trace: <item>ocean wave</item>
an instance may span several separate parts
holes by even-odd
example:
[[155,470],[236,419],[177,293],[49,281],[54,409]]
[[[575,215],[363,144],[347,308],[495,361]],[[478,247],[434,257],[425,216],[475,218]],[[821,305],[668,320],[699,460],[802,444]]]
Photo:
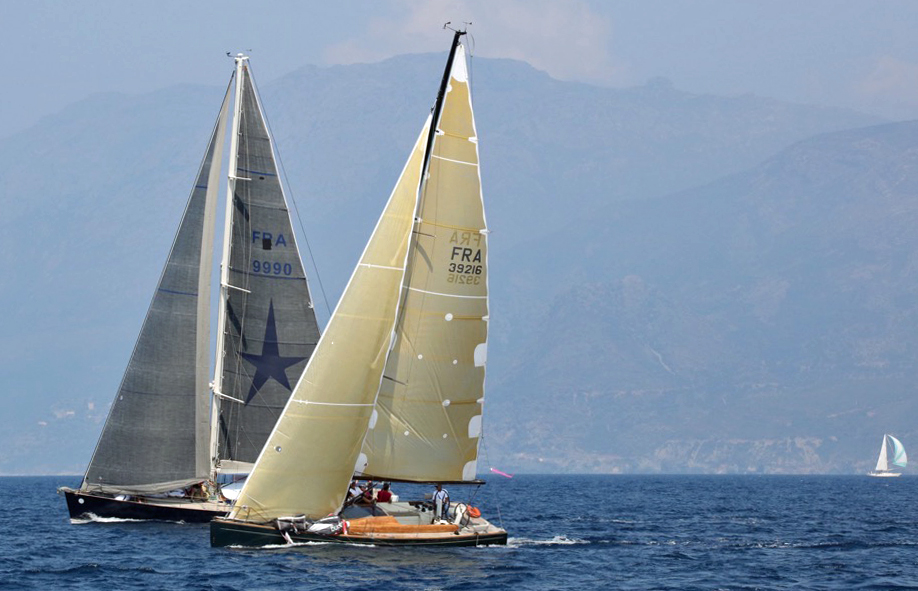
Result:
[[516,548],[527,546],[543,546],[566,545],[570,545],[589,544],[589,541],[577,538],[572,538],[562,535],[557,535],[550,539],[518,538],[514,537],[508,538],[507,547]]
[[129,566],[114,564],[104,564],[93,562],[59,568],[28,568],[23,571],[28,574],[51,575],[59,576],[64,575],[82,574],[102,572],[112,572],[146,574],[156,574],[158,571],[151,567],[146,565],[134,566]]

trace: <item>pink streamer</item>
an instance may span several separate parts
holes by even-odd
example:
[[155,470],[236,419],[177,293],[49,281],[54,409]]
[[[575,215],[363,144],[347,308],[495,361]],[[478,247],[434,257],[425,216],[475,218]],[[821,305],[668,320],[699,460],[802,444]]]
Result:
[[493,473],[503,476],[507,478],[511,478],[514,476],[513,475],[505,473],[505,472],[498,470],[492,467],[490,470]]

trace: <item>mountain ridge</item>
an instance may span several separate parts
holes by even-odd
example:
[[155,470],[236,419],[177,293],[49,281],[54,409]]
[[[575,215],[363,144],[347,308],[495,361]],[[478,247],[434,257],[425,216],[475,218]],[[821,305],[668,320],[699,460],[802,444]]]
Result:
[[[604,226],[644,216],[651,220],[686,196],[678,190],[707,184],[727,174],[733,180],[789,144],[821,132],[862,126],[878,121],[870,116],[752,97],[727,98],[683,93],[660,81],[632,89],[608,89],[558,81],[518,62],[477,58],[472,62],[487,214],[491,228],[492,310],[488,424],[497,425],[495,459],[521,469],[542,469],[522,459],[548,454],[529,440],[508,437],[534,418],[519,415],[513,381],[538,357],[533,335],[540,335],[548,313],[539,302],[549,296],[565,322],[590,324],[594,340],[621,333],[616,341],[594,341],[629,364],[629,382],[617,385],[615,392],[641,392],[639,403],[624,410],[630,419],[667,434],[686,421],[676,410],[701,423],[714,420],[710,402],[723,393],[696,391],[676,408],[663,412],[651,403],[670,389],[693,393],[663,367],[709,379],[712,371],[692,356],[740,345],[757,352],[755,335],[737,340],[728,321],[730,312],[748,314],[743,299],[725,305],[723,285],[706,295],[721,316],[688,305],[674,283],[702,263],[673,259],[670,249],[687,248],[685,243],[663,245],[636,239],[649,253],[637,271],[625,270]],[[221,86],[182,85],[139,95],[97,94],[21,133],[0,141],[0,155],[10,166],[0,189],[0,204],[8,214],[0,224],[0,261],[15,285],[0,293],[12,339],[1,341],[2,375],[11,417],[0,436],[9,453],[0,462],[0,472],[80,472],[88,459],[136,336],[223,95]],[[333,307],[429,109],[442,68],[442,55],[427,54],[390,59],[379,64],[301,69],[266,84],[261,90],[266,112]],[[622,411],[623,394],[598,410],[585,407],[566,421],[597,437],[560,446],[571,465],[597,470],[672,469],[637,455],[624,437],[608,441],[608,419]],[[618,376],[591,371],[589,348],[565,364],[555,361],[553,383],[575,386],[543,394],[545,404],[557,396],[579,400]],[[781,309],[783,282],[764,279],[739,295],[754,300],[763,319]],[[595,269],[579,264],[552,240],[577,218],[603,224],[574,234],[574,242]],[[675,353],[653,341],[672,332],[683,344]],[[769,372],[746,366],[751,383],[771,383]],[[735,240],[755,245],[755,231],[739,228]],[[693,333],[706,334],[705,347],[692,352]],[[584,318],[577,313],[592,306],[606,316]],[[655,314],[662,319],[648,332],[645,317]],[[567,293],[576,296],[579,308],[563,306]],[[686,233],[670,216],[670,233]],[[626,253],[633,259],[646,256],[633,248]],[[696,412],[690,401],[708,406]],[[610,458],[631,458],[613,466]],[[618,323],[625,305],[631,312]]]

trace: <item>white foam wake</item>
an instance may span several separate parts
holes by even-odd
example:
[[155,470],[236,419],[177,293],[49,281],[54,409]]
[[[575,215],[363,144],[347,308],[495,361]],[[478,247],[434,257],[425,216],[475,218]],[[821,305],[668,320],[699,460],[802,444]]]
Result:
[[588,544],[589,542],[585,540],[577,538],[572,538],[562,535],[557,535],[550,539],[516,538],[514,537],[508,538],[507,547],[517,548],[525,546],[548,545],[569,545]]
[[351,546],[367,547],[372,548],[377,546],[374,544],[366,544],[348,543],[317,541],[307,541],[305,542],[297,542],[281,544],[270,544],[256,547],[240,545],[230,545],[226,547],[233,549],[248,550],[258,549],[256,550],[265,550],[286,549],[299,547],[322,546],[334,545],[338,546],[342,545]]
[[122,523],[141,522],[146,520],[125,518],[109,517],[101,517],[91,513],[86,513],[84,518],[75,519],[73,518],[70,519],[71,524],[80,525],[78,524],[97,523]]

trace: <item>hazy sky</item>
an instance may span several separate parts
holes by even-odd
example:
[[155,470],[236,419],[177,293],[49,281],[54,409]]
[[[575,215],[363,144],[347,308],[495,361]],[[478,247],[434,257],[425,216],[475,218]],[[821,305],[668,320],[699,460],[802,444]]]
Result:
[[439,28],[446,21],[472,21],[476,55],[522,59],[558,78],[619,87],[641,84],[655,76],[669,77],[679,89],[719,94],[753,93],[793,101],[848,107],[894,119],[918,118],[918,2],[899,0],[868,1],[806,0],[724,0],[607,2],[598,0],[363,0],[333,2],[156,0],[1,1],[0,37],[5,55],[0,137],[25,129],[43,116],[94,93],[110,91],[140,93],[179,83],[222,85],[233,65],[224,52],[249,51],[262,84],[306,64],[325,65],[379,60],[397,54],[446,50],[450,37]]

